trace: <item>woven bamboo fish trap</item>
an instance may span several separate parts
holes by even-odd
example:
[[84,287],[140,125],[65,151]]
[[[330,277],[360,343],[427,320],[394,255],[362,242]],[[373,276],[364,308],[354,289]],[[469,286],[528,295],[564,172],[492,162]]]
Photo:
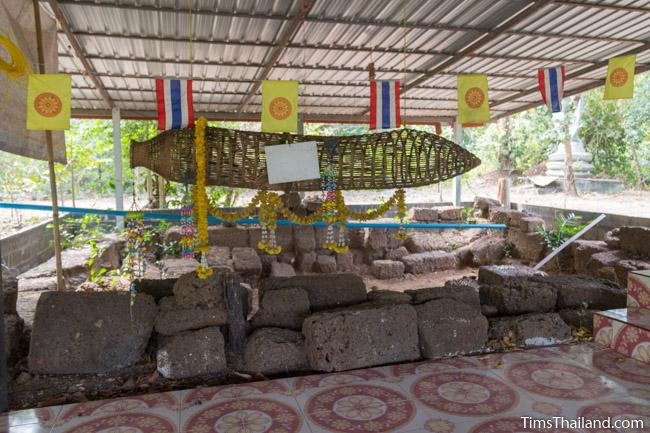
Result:
[[[410,129],[402,129],[370,134],[347,136],[316,136],[252,132],[221,128],[207,127],[206,132],[206,184],[212,185],[258,189],[304,191],[315,191],[321,189],[320,179],[282,184],[269,185],[266,167],[265,147],[280,144],[313,141],[317,143],[321,172],[330,160],[338,169],[337,187],[342,190],[385,189],[420,186],[438,183],[469,171],[480,164],[480,159],[462,147],[440,136],[422,131]],[[131,167],[146,167],[169,180],[184,183],[193,183],[195,166],[194,129],[176,129],[166,131],[147,141],[131,143]]]

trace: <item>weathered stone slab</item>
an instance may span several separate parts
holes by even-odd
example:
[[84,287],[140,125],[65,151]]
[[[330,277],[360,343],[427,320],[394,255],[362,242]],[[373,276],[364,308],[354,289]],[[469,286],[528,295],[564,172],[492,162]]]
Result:
[[142,279],[134,281],[137,293],[144,293],[152,296],[157,303],[163,298],[173,295],[173,286],[177,279],[178,278],[168,278],[163,275],[161,268],[151,263],[147,263],[144,275]]
[[532,347],[553,345],[571,340],[571,329],[562,319],[557,313],[544,313],[542,314],[529,314],[518,316],[489,319],[489,329],[488,333],[490,339],[500,340],[504,337],[508,337],[511,341],[520,346],[525,347]]
[[354,254],[350,251],[344,251],[346,252],[337,253],[335,257],[336,257],[337,270],[340,272],[351,272],[355,270],[354,261]]
[[539,217],[529,216],[520,219],[519,226],[522,232],[527,233],[536,233],[539,229],[544,227],[545,223],[543,219]]
[[474,208],[480,211],[480,216],[485,219],[489,218],[489,209],[492,207],[500,207],[501,205],[499,201],[497,200],[485,197],[480,197],[476,196],[474,202]]
[[438,207],[436,208],[438,215],[438,219],[445,221],[458,221],[462,219],[462,207],[448,206],[443,207]]
[[291,264],[278,262],[273,262],[271,265],[270,277],[291,277],[296,275],[296,272]]
[[632,226],[619,227],[619,236],[621,248],[627,253],[633,256],[637,256],[650,258],[650,227]]
[[225,267],[232,268],[233,264],[231,258],[231,251],[230,247],[224,246],[212,246],[206,254],[206,258],[209,266],[214,267]]
[[428,231],[423,231],[410,233],[408,238],[404,242],[404,247],[411,253],[420,253],[438,250],[445,250],[449,248],[449,241],[438,232],[433,230]]
[[247,339],[245,351],[245,370],[251,373],[259,373],[271,375],[309,370],[309,364],[307,360],[303,335],[299,332],[277,328],[262,328],[253,332]]
[[235,271],[245,275],[259,275],[262,271],[262,261],[254,248],[241,248],[233,248],[232,252],[233,264]]
[[392,279],[399,278],[403,277],[405,267],[404,263],[399,261],[383,260],[374,260],[371,267],[371,272],[374,277],[378,279]]
[[294,229],[294,237],[295,251],[298,253],[302,253],[314,251],[316,248],[316,240],[315,236],[314,227],[310,226],[295,226]]
[[324,273],[328,273],[328,274],[336,272],[337,268],[336,258],[334,256],[319,254],[316,258],[315,269],[317,272]]
[[593,331],[593,315],[600,310],[590,309],[564,309],[558,311],[558,313],[564,322],[568,325],[573,328],[583,328],[591,332]]
[[650,261],[632,260],[621,260],[615,264],[614,268],[616,275],[618,283],[623,286],[627,286],[628,277],[628,273],[632,271],[643,270],[650,270]]
[[442,287],[436,287],[411,290],[405,292],[411,296],[414,303],[419,304],[440,299],[451,299],[472,307],[476,309],[480,308],[478,285],[475,280],[467,278],[459,280],[449,281]]
[[604,235],[603,240],[606,244],[609,249],[616,250],[621,249],[619,234],[620,236],[620,228],[616,228],[610,231],[609,231]]
[[480,300],[481,304],[491,305],[497,308],[498,313],[505,315],[515,315],[527,313],[537,313],[554,311],[558,297],[557,291],[555,287],[542,281],[532,281],[528,279],[520,279],[518,280],[510,281],[502,285],[481,285],[480,290]]
[[587,268],[587,274],[592,276],[604,278],[608,279],[612,281],[617,281],[616,272],[615,270],[618,263],[626,258],[625,253],[621,250],[610,250],[593,254]]
[[527,233],[515,228],[508,229],[507,239],[507,243],[511,245],[516,256],[526,261],[536,263],[541,260],[544,256],[546,249],[543,239],[539,233]]
[[316,253],[303,253],[298,255],[297,260],[297,269],[301,272],[311,272],[313,271],[317,256]]
[[442,251],[432,251],[428,252],[412,254],[402,257],[401,261],[404,263],[406,272],[414,274],[419,274],[437,271],[453,269],[457,267],[456,255]]
[[557,309],[576,308],[582,307],[585,303],[589,308],[605,310],[626,307],[626,290],[617,284],[608,280],[588,277],[569,275],[549,275],[542,280],[553,287],[557,290]]
[[452,299],[438,299],[416,306],[421,355],[428,359],[445,356],[451,356],[479,351],[487,343],[488,320],[475,309]]
[[404,246],[403,246],[396,249],[387,251],[385,255],[385,259],[388,260],[399,260],[403,257],[409,254],[409,253],[408,249]]
[[504,238],[492,237],[482,237],[468,245],[459,249],[458,254],[459,260],[461,264],[475,267],[499,263],[505,257],[506,242]]
[[3,275],[2,281],[2,285],[4,308],[3,310],[4,314],[17,314],[16,308],[18,291],[18,280],[15,278],[9,276]]
[[129,294],[125,292],[44,292],[38,303],[32,332],[28,362],[30,372],[44,374],[88,374],[103,373],[131,366],[138,360],[143,353],[151,334],[157,312],[157,307],[152,297],[145,294],[139,295],[134,306],[129,307]]
[[222,373],[226,368],[226,362],[223,336],[217,326],[194,331],[188,331],[169,337],[163,338],[157,352],[157,368],[163,377],[173,379],[179,379],[210,374]]
[[181,276],[188,273],[194,272],[199,263],[195,259],[191,258],[167,258],[163,261],[162,268],[162,278],[169,279],[177,279]]
[[511,219],[511,215],[513,210],[503,207],[500,206],[496,207],[491,207],[489,210],[489,222],[497,224],[509,224]]
[[390,290],[373,290],[368,293],[368,301],[376,303],[399,304],[407,304],[411,302],[411,297],[408,293],[394,291]]
[[173,291],[176,302],[181,308],[194,308],[198,307],[213,308],[222,306],[224,301],[224,293],[220,275],[216,272],[204,279],[199,278],[194,270],[191,272],[183,275],[175,282]]
[[253,317],[252,322],[253,326],[258,328],[265,327],[274,327],[301,330],[304,319],[311,314],[309,299],[306,291],[300,288],[284,288],[286,289],[266,290],[261,294],[260,308],[257,314]]
[[339,371],[417,359],[421,355],[418,346],[417,316],[414,306],[403,304],[361,308],[351,308],[318,313],[307,318],[302,326],[308,360],[311,368],[320,371]]
[[482,284],[501,285],[520,279],[527,279],[536,276],[546,276],[546,272],[538,271],[526,266],[502,265],[488,265],[479,268],[478,277],[478,281]]
[[604,252],[609,250],[607,244],[602,241],[576,240],[571,244],[574,260],[574,268],[577,274],[588,274],[591,260],[593,255],[597,253]]
[[435,208],[411,208],[409,211],[409,218],[414,221],[423,222],[434,222],[438,220],[438,210]]
[[228,315],[224,305],[222,304],[212,307],[205,307],[185,308],[177,304],[175,297],[167,297],[160,300],[160,310],[155,321],[155,328],[158,333],[165,335],[173,335],[185,331],[203,328],[210,326],[218,326],[225,325],[228,321]]
[[5,337],[4,341],[5,355],[7,360],[13,360],[17,358],[24,329],[24,321],[16,314],[4,314],[4,327]]
[[208,241],[210,245],[212,245],[232,248],[239,247],[248,247],[250,243],[249,234],[249,229],[242,227],[234,226],[217,225],[217,226],[208,226]]
[[22,293],[27,292],[50,291],[57,291],[57,280],[56,275],[52,277],[26,278],[18,279],[18,291]]
[[268,278],[262,281],[261,287],[262,294],[268,290],[273,290],[291,288],[300,288],[306,291],[308,296],[311,309],[315,311],[345,306],[358,303],[365,302],[367,298],[365,285],[362,278],[358,275],[350,273],[340,273],[342,274],[320,275],[309,275],[286,278]]

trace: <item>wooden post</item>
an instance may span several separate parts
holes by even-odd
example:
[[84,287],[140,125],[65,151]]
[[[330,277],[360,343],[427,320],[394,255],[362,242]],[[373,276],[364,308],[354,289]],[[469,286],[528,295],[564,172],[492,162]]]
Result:
[[[56,175],[54,165],[54,157],[52,133],[49,130],[45,132],[48,157],[48,163],[51,197],[52,206],[53,234],[57,281],[57,288],[60,292],[65,289],[65,284],[62,269],[59,219],[58,198],[56,182]],[[39,0],[33,0],[38,56],[39,68],[38,66],[39,73],[45,73],[45,63],[43,49],[42,32],[40,16],[40,9]]]

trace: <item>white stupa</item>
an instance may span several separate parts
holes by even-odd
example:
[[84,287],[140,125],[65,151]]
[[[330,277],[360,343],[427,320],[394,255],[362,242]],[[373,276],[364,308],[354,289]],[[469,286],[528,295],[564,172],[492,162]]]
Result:
[[[584,145],[578,135],[578,130],[584,107],[584,103],[582,97],[580,97],[576,109],[575,118],[570,130],[571,137],[572,159],[572,164],[576,178],[587,178],[591,176],[591,169],[593,169],[591,162],[593,158],[592,154],[586,151]],[[546,175],[556,177],[564,177],[565,157],[565,147],[563,143],[559,143],[555,151],[549,157],[546,167]],[[558,116],[566,116],[562,111]]]

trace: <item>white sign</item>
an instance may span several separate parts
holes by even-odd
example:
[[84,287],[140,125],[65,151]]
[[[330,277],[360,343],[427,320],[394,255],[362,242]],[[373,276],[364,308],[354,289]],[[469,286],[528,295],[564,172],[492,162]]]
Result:
[[267,146],[264,148],[266,156],[266,162],[269,184],[274,184],[307,180],[316,179],[320,178],[320,173],[318,161],[318,153],[316,141]]

